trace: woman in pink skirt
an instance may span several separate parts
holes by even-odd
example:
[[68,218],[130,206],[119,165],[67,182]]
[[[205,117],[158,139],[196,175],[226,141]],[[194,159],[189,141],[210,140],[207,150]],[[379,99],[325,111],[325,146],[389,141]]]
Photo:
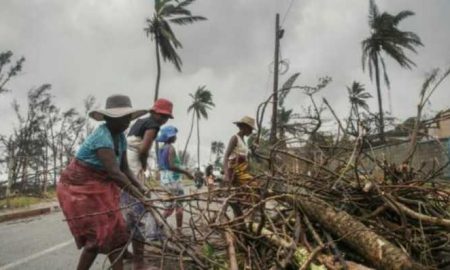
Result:
[[144,195],[146,191],[130,170],[128,166],[126,153],[127,145],[125,136],[123,132],[128,128],[130,121],[148,112],[147,111],[133,109],[129,97],[121,95],[109,96],[106,102],[106,109],[93,111],[88,115],[93,119],[105,122],[96,129],[85,140],[78,151],[75,158],[61,174],[60,180],[57,186],[57,195],[60,204],[78,248],[83,248],[79,261],[77,269],[89,269],[99,252],[107,255],[112,264],[112,269],[123,269],[122,259],[120,255],[121,248],[125,245],[129,237],[124,220],[119,208],[120,189],[123,189],[147,206]]

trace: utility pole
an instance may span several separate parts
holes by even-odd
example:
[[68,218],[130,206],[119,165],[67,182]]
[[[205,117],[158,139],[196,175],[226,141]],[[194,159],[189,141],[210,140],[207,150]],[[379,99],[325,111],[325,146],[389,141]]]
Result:
[[278,103],[278,86],[279,64],[279,41],[281,38],[284,31],[280,29],[279,20],[279,15],[277,12],[276,16],[275,33],[275,44],[274,67],[274,76],[273,93],[273,97],[272,99],[273,103],[273,107],[271,123],[270,141],[273,145],[277,140],[277,125]]

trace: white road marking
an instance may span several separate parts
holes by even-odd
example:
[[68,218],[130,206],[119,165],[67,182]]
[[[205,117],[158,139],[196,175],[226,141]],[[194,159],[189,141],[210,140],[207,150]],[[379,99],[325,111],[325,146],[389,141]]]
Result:
[[52,252],[57,250],[74,243],[73,239],[70,240],[54,246],[42,251],[36,253],[8,264],[3,266],[0,266],[0,270],[5,270],[13,268],[28,262],[35,259]]

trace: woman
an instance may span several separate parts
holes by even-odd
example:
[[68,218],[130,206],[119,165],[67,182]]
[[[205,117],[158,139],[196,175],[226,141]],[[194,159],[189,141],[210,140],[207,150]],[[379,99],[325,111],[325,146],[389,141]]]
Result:
[[[127,139],[128,144],[127,153],[129,167],[136,176],[141,185],[144,185],[145,177],[144,173],[147,169],[147,160],[152,146],[161,126],[165,124],[169,118],[173,119],[172,111],[173,106],[171,101],[164,99],[157,99],[150,111],[150,117],[139,119],[131,126]],[[157,240],[162,238],[162,233],[159,226],[152,226],[151,231],[145,231],[145,224],[142,222],[145,209],[144,205],[140,203],[132,196],[128,192],[124,191],[121,195],[121,204],[129,232],[132,234],[132,246],[136,263],[140,263],[143,259],[144,247],[145,240]],[[156,225],[153,217],[149,213],[146,221]]]
[[[159,142],[163,142],[164,144],[160,150],[159,148],[158,163],[160,170],[160,183],[162,188],[171,196],[179,196],[184,195],[184,190],[181,181],[181,174],[185,175],[190,179],[194,178],[191,173],[181,168],[181,162],[173,145],[176,140],[176,136],[178,131],[176,127],[168,125],[162,128],[159,133],[157,140]],[[172,215],[175,210],[177,228],[176,233],[181,234],[182,231],[183,215],[184,210],[181,201],[173,200],[164,204],[164,218],[167,218]]]
[[[255,127],[255,120],[248,116],[244,116],[241,120],[234,122],[240,130],[237,133],[231,137],[224,155],[224,182],[230,186],[246,186],[255,187],[254,177],[248,172],[248,159],[249,149],[245,141],[245,137],[251,135]],[[242,210],[238,203],[232,203],[230,204],[236,216],[242,216]]]
[[208,191],[212,191],[214,188],[215,177],[213,172],[214,168],[211,164],[207,166],[205,170],[205,174],[206,182],[208,187]]
[[90,117],[98,121],[105,121],[87,137],[76,154],[75,158],[61,174],[57,187],[57,196],[60,204],[78,248],[83,250],[80,256],[77,269],[89,269],[98,253],[108,254],[113,269],[123,269],[122,259],[120,255],[121,248],[125,245],[129,237],[126,228],[125,223],[119,208],[120,189],[125,189],[133,196],[146,205],[144,194],[146,190],[139,182],[128,167],[126,151],[127,143],[123,132],[128,128],[130,121],[148,112],[144,111],[133,109],[129,97],[122,95],[115,95],[107,98],[105,110],[96,110],[89,113]]

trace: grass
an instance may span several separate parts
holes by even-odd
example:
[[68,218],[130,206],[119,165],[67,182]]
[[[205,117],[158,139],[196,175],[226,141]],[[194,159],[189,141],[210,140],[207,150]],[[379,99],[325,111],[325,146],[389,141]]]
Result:
[[35,204],[47,201],[52,200],[56,197],[56,191],[54,187],[52,187],[48,189],[47,193],[44,194],[40,197],[35,196],[19,195],[9,198],[9,203],[6,198],[4,199],[0,199],[0,210],[3,209],[11,209],[28,207],[34,204]]
[[9,199],[9,207],[8,207],[8,203],[7,199],[1,199],[0,202],[0,209],[4,209],[8,208],[13,209],[14,208],[21,208],[30,206],[30,205],[38,203],[42,201],[42,198],[26,196],[16,196]]

